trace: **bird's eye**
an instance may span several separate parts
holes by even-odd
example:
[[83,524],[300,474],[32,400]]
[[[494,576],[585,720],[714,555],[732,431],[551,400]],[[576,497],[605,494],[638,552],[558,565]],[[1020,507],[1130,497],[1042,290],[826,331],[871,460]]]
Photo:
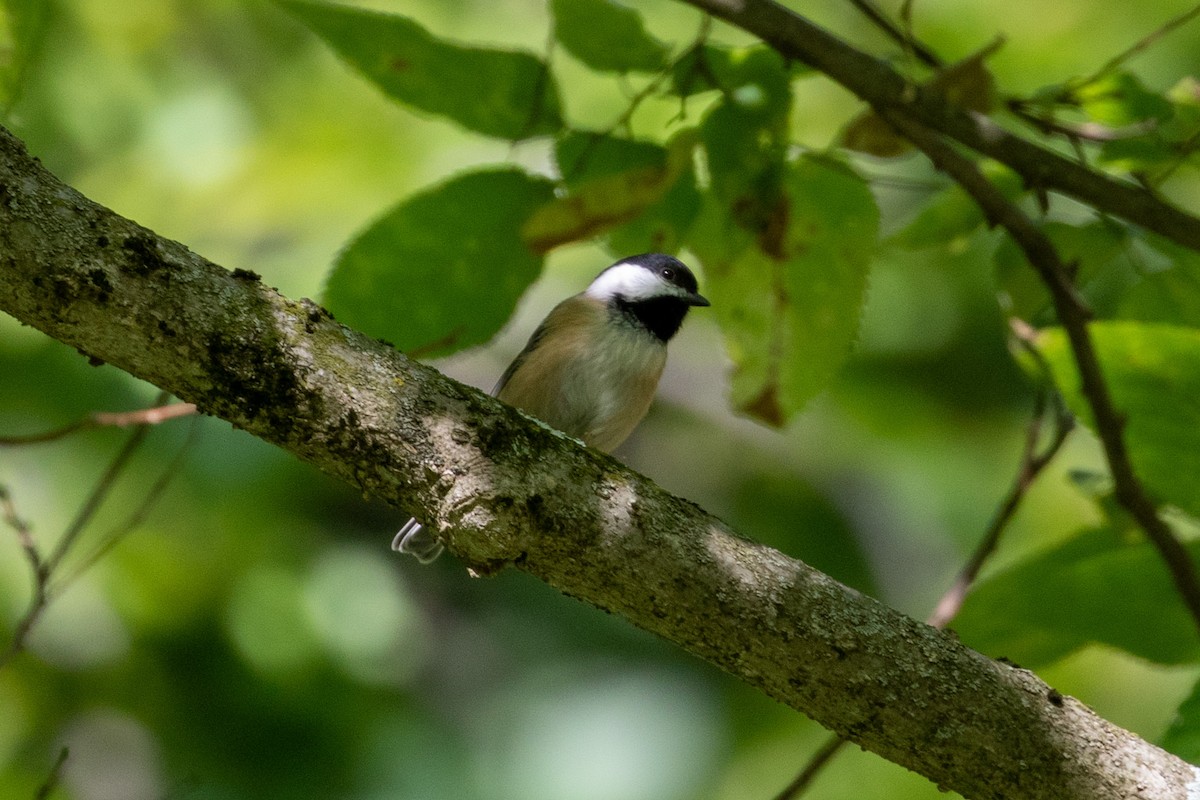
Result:
[[662,278],[669,282],[674,280],[676,276],[675,269],[669,268],[663,268],[659,271]]

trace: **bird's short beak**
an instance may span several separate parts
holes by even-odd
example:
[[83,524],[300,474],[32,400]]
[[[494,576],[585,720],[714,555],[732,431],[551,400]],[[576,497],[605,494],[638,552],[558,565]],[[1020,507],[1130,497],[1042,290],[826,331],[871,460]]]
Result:
[[707,307],[711,305],[710,301],[703,296],[697,293],[690,293],[684,297],[685,302],[690,306],[703,307]]

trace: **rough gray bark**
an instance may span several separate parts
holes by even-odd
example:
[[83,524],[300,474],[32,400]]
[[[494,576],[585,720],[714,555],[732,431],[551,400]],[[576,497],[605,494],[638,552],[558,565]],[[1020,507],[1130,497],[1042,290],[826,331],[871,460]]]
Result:
[[496,401],[339,324],[312,302],[288,300],[247,272],[225,270],[90,201],[55,179],[6,131],[0,128],[0,309],[89,355],[141,377],[442,529],[449,548],[470,564],[491,570],[510,563],[565,592],[669,639],[861,745],[970,798],[1186,799],[1200,785],[1193,767],[1101,719],[1025,670],[998,663],[774,550],[741,538],[697,506],[669,495],[621,464],[530,421]]

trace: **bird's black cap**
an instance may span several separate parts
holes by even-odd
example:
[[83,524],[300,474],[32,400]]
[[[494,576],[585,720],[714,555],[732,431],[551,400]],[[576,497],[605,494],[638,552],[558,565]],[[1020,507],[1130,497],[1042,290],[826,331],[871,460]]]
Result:
[[679,298],[693,306],[709,306],[710,302],[698,293],[698,283],[692,271],[684,264],[673,256],[660,253],[644,253],[622,259],[619,263],[634,264],[654,272],[665,281],[683,290],[687,296]]

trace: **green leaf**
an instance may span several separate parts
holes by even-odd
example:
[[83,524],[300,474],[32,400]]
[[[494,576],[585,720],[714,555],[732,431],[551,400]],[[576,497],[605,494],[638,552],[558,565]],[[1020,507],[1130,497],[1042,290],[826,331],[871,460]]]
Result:
[[514,140],[558,132],[562,125],[556,86],[543,61],[527,53],[460,46],[437,38],[407,17],[305,0],[276,0],[324,40],[349,63],[391,97],[418,110],[446,117],[466,128],[493,137]]
[[1176,162],[1180,156],[1177,144],[1166,140],[1157,131],[1146,135],[1116,139],[1104,143],[1099,154],[1098,161],[1113,169],[1132,174],[1136,173],[1147,175],[1156,168],[1168,166]]
[[578,131],[568,131],[557,139],[555,145],[556,162],[565,183],[572,188],[597,178],[609,176],[641,168],[663,168],[667,162],[667,150],[664,146],[654,143],[613,136],[609,134]]
[[700,210],[701,196],[697,187],[694,171],[689,166],[660,201],[652,205],[632,220],[611,230],[608,235],[608,250],[618,258],[635,253],[651,252],[676,253],[684,246],[687,235]]
[[[1185,78],[1169,91],[1165,98],[1147,94],[1149,98],[1123,116],[1135,116],[1135,111],[1149,115],[1147,119],[1134,119],[1122,135],[1103,144],[1098,160],[1111,168],[1137,174],[1154,186],[1175,170],[1181,162],[1190,157],[1194,160],[1196,152],[1196,138],[1200,130],[1200,91],[1194,78]],[[1139,135],[1132,135],[1139,127],[1145,130]],[[1169,109],[1159,104],[1170,101]]]
[[631,71],[652,72],[664,67],[669,49],[665,45],[647,33],[641,15],[635,10],[607,0],[552,0],[551,7],[554,18],[554,31],[556,39],[576,58],[595,70],[625,73]]
[[11,107],[19,97],[31,63],[41,43],[50,6],[43,0],[0,0],[0,111]]
[[873,198],[865,182],[842,165],[808,155],[788,167],[782,183],[783,194],[772,221],[764,230],[753,234],[727,211],[717,196],[709,195],[689,245],[703,263],[707,290],[722,327],[733,364],[732,401],[741,412],[772,425],[782,425],[827,385],[851,351],[865,297],[868,269],[875,250],[879,218]]
[[[617,196],[612,206],[621,212],[603,221],[603,225],[577,224],[590,235],[601,227],[610,228],[608,247],[618,257],[644,252],[677,252],[699,208],[700,201],[692,165],[697,136],[695,129],[683,129],[666,146],[595,133],[569,132],[556,142],[556,161],[573,195],[587,195],[597,189],[588,187],[589,181],[621,175],[645,175],[650,191],[626,193],[615,186]],[[566,239],[573,240],[574,233],[567,232]]]
[[[1126,229],[1100,219],[1082,226],[1054,221],[1044,224],[1041,228],[1054,244],[1064,263],[1077,267],[1076,282],[1082,295],[1088,302],[1096,316],[1102,318],[1115,314],[1123,293],[1138,281],[1128,254],[1128,234]],[[1048,292],[1039,276],[1028,263],[1023,253],[1008,236],[1000,241],[995,254],[998,286],[1008,295],[1014,315],[1035,322],[1048,322],[1053,319]]]
[[1190,694],[1178,708],[1175,718],[1159,743],[1162,748],[1193,764],[1200,764],[1200,683],[1197,683]]
[[721,88],[716,74],[725,72],[734,52],[731,48],[704,43],[685,52],[672,66],[671,92],[682,98],[686,98],[696,94]]
[[[797,60],[786,64],[771,47],[761,45],[733,48],[705,43],[686,52],[672,66],[671,92],[683,98],[707,91],[720,90],[731,96],[740,88],[755,81],[755,72],[761,72],[765,66],[771,73],[782,69],[785,83],[795,78],[816,73],[811,67]],[[776,93],[781,88],[777,78],[772,76],[770,80]],[[768,77],[764,72],[759,79]],[[776,63],[768,67],[768,62]]]
[[[1089,530],[1062,544],[1035,555],[975,585],[953,625],[965,644],[991,656],[1008,658],[1027,668],[1036,668],[1060,659],[1090,642],[1104,643],[1158,663],[1179,664],[1200,661],[1200,647],[1195,634],[1195,622],[1181,603],[1158,551],[1141,537],[1129,531],[1105,528]],[[1200,543],[1189,544],[1193,559],[1200,558]]]
[[[957,240],[973,233],[984,223],[985,219],[976,202],[957,184],[953,184],[933,197],[910,223],[893,236],[891,242],[900,246],[915,249],[939,245]],[[992,183],[1010,200],[1019,196],[1023,190],[1022,179],[1015,172],[993,162],[986,162],[981,168]]]
[[519,235],[530,215],[553,199],[553,184],[511,168],[463,174],[402,202],[356,238],[340,256],[327,282],[325,301],[339,320],[371,335],[388,339],[403,351],[419,350],[421,355],[442,355],[487,341],[508,320],[521,294],[540,273],[543,259]]
[[1169,260],[1167,267],[1148,276],[1125,295],[1118,310],[1120,318],[1145,322],[1155,322],[1200,328],[1200,254],[1164,240],[1154,242],[1152,255],[1166,256]]
[[[1102,370],[1118,411],[1126,417],[1124,432],[1134,469],[1156,499],[1175,506],[1196,517],[1200,511],[1200,421],[1200,329],[1124,321],[1110,321],[1088,325]],[[1082,395],[1079,376],[1063,330],[1049,329],[1041,332],[1038,341],[1072,410],[1084,420],[1091,420],[1090,410]]]
[[667,147],[601,136],[591,139],[595,146],[589,151],[585,142],[576,136],[567,137],[559,146],[559,162],[572,166],[575,177],[568,181],[569,193],[538,210],[523,228],[522,235],[540,253],[569,242],[582,241],[634,220],[661,201],[691,164],[691,155],[695,145],[695,132],[689,129],[678,134]]
[[715,78],[726,96],[725,102],[749,118],[758,119],[760,126],[768,126],[785,120],[791,106],[792,95],[791,86],[792,74],[786,61],[773,49],[764,45],[729,50],[724,59],[713,64]]
[[1085,113],[1094,120],[1109,126],[1122,126],[1146,120],[1167,120],[1172,114],[1172,104],[1164,97],[1148,90],[1137,77],[1129,73],[1120,72],[1110,74],[1098,80],[1073,90],[1073,96]]
[[[758,47],[743,52],[725,77],[730,81],[724,98],[711,109],[700,127],[712,192],[740,226],[753,233],[762,233],[770,227],[782,201],[782,183],[790,140],[788,122],[792,96],[785,64],[776,53]],[[775,225],[776,236],[783,228]]]

